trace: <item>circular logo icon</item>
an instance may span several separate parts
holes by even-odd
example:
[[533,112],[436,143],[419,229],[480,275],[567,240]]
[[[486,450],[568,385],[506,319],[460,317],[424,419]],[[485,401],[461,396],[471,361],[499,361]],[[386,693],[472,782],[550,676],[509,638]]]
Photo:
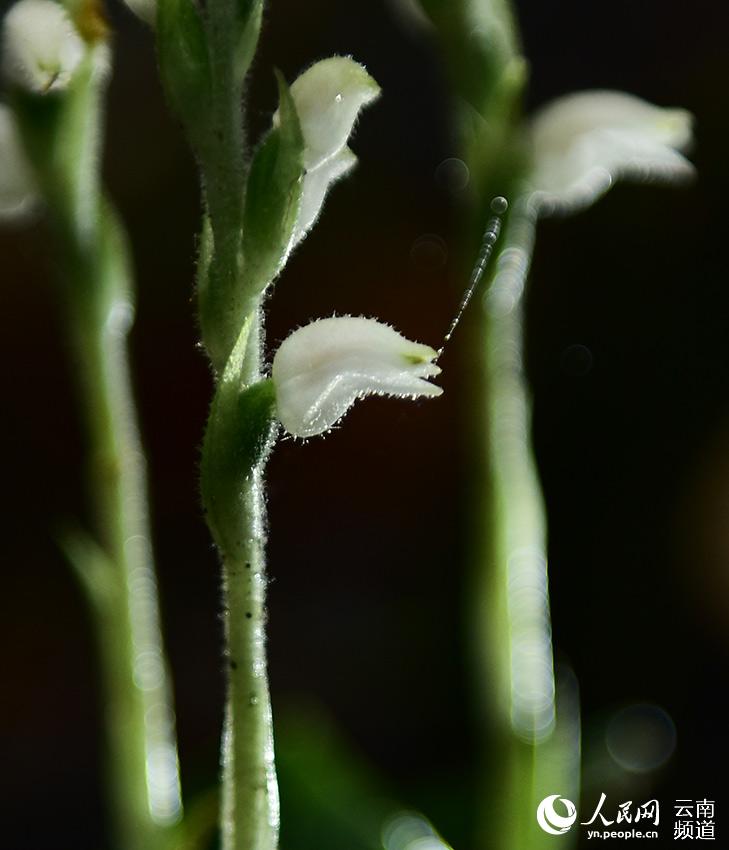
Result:
[[[547,833],[554,835],[560,835],[566,833],[576,821],[576,808],[573,802],[558,795],[551,795],[542,800],[537,809],[537,820],[541,829]],[[561,800],[561,806],[565,808],[566,814],[558,814],[554,805]]]

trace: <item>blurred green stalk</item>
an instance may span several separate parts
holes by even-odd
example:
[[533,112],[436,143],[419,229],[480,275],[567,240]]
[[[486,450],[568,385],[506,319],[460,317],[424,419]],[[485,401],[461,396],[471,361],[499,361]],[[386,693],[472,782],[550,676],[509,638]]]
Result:
[[531,443],[531,406],[524,366],[524,287],[533,248],[535,219],[525,200],[515,202],[483,306],[480,328],[481,373],[485,380],[483,444],[484,462],[489,468],[489,521],[484,521],[486,508],[481,504],[478,536],[474,631],[481,656],[482,685],[494,689],[484,696],[490,706],[492,759],[503,768],[488,777],[487,816],[483,824],[484,847],[487,836],[501,830],[496,847],[509,848],[566,847],[573,842],[569,834],[557,837],[539,830],[535,817],[540,800],[555,793],[575,800],[579,790],[579,714],[575,681],[566,673],[558,695],[553,670],[547,567],[547,529],[543,500]]
[[99,72],[95,52],[104,49],[104,44],[89,48],[84,67],[61,95],[18,95],[15,104],[26,144],[48,207],[57,247],[69,337],[89,448],[89,489],[95,518],[93,533],[63,529],[61,542],[88,595],[100,658],[105,716],[109,804],[116,845],[123,850],[149,850],[159,846],[181,814],[177,752],[167,664],[162,646],[147,500],[145,460],[139,435],[129,373],[127,338],[134,316],[129,254],[124,233],[103,194],[101,183],[101,154],[105,74]]
[[526,64],[521,54],[515,17],[507,0],[423,0],[441,38],[458,98],[458,117],[473,193],[466,231],[472,249],[489,216],[489,201],[496,195],[504,195],[511,203],[492,265],[485,278],[486,294],[472,341],[476,374],[474,432],[477,460],[473,514],[474,536],[474,582],[470,595],[475,671],[485,716],[484,730],[487,760],[477,846],[502,850],[537,850],[543,846],[564,847],[571,841],[569,834],[557,837],[539,830],[536,819],[537,805],[548,794],[576,797],[579,771],[579,723],[575,683],[567,677],[560,693],[560,717],[557,721],[548,593],[546,516],[531,441],[531,405],[524,365],[523,292],[532,255],[536,220],[522,186],[530,164],[521,137],[521,99],[526,80]]

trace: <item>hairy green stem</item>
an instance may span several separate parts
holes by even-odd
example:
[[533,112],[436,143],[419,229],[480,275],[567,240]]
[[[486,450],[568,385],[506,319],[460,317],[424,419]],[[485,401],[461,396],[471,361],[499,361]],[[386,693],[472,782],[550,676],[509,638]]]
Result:
[[263,478],[265,458],[272,439],[272,389],[270,381],[258,381],[260,367],[259,316],[257,311],[248,318],[217,387],[203,445],[201,488],[207,521],[219,551],[223,569],[224,619],[227,662],[227,694],[221,758],[223,773],[221,828],[224,850],[276,850],[279,819],[278,794],[274,758],[272,719],[267,677],[265,634],[265,594],[267,582],[265,564],[266,523]]
[[246,484],[242,500],[245,512],[243,538],[236,552],[222,555],[226,609],[225,624],[228,652],[228,690],[222,759],[223,767],[223,849],[271,850],[276,847],[279,824],[278,795],[274,758],[271,710],[266,668],[265,625],[265,512],[261,469],[255,469]]
[[214,247],[206,280],[198,292],[202,338],[216,373],[221,373],[236,341],[242,319],[240,300],[241,264],[241,226],[245,187],[245,143],[241,83],[235,77],[235,45],[230,42],[236,27],[236,3],[231,0],[210,0],[207,12],[211,81],[210,122],[200,156],[205,195]]
[[[201,468],[201,490],[207,522],[219,552],[223,573],[223,604],[227,665],[227,691],[221,753],[222,776],[221,831],[223,850],[276,850],[278,838],[278,794],[273,752],[273,735],[265,649],[265,504],[262,473],[272,434],[272,391],[270,382],[260,380],[262,321],[258,298],[250,300],[242,253],[242,223],[247,178],[242,100],[245,71],[256,46],[262,3],[243,0],[210,0],[204,11],[204,29],[210,81],[210,100],[205,123],[187,128],[200,163],[206,205],[198,278],[198,300],[203,343],[213,365],[216,388],[204,439]],[[174,81],[178,68],[170,58],[167,76]],[[175,55],[163,44],[162,57]]]

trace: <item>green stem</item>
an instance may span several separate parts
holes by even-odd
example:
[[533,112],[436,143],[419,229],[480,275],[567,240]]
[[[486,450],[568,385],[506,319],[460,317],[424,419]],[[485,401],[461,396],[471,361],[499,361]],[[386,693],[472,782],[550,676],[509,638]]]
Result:
[[148,850],[159,845],[167,827],[178,821],[181,811],[177,755],[168,671],[162,645],[146,492],[146,466],[138,430],[129,373],[127,339],[133,316],[126,249],[122,235],[108,210],[104,209],[94,238],[70,244],[75,228],[63,227],[66,262],[64,277],[68,295],[69,324],[89,442],[89,476],[96,517],[95,532],[106,561],[108,578],[102,595],[89,588],[104,680],[110,803],[118,846],[127,850]]
[[145,461],[138,430],[129,372],[127,338],[134,316],[129,253],[124,234],[101,190],[101,143],[103,136],[103,96],[107,79],[96,58],[103,45],[90,48],[70,87],[57,97],[16,96],[15,104],[26,144],[49,210],[57,245],[70,342],[89,447],[89,488],[94,510],[94,540],[77,534],[64,542],[88,591],[102,668],[106,720],[109,803],[117,845],[124,850],[153,850],[181,814],[177,753],[168,672],[162,644],[147,499]]
[[566,677],[558,704],[553,667],[547,567],[547,522],[531,439],[531,405],[525,366],[523,295],[533,250],[536,219],[526,197],[517,200],[504,236],[505,247],[499,257],[482,315],[482,343],[487,428],[483,429],[482,451],[490,468],[491,523],[485,525],[479,545],[480,589],[477,595],[476,623],[484,668],[495,687],[491,701],[493,732],[504,774],[491,783],[495,810],[509,815],[489,822],[485,827],[492,836],[494,822],[506,825],[497,846],[515,850],[571,846],[575,835],[551,836],[538,829],[534,816],[540,801],[554,792],[575,800],[579,789],[579,714],[574,688]]
[[222,752],[223,784],[221,815],[221,828],[224,850],[276,850],[279,820],[278,796],[273,747],[273,731],[267,675],[265,635],[265,594],[267,582],[265,564],[266,522],[263,483],[264,462],[272,439],[272,387],[270,381],[258,381],[260,365],[259,316],[257,310],[246,322],[216,390],[203,448],[201,485],[207,521],[219,551],[223,568],[224,620],[227,654],[227,694]]
[[[515,18],[509,0],[426,0],[448,49],[451,75],[466,106],[461,115],[466,155],[476,193],[476,226],[483,227],[491,194],[505,194],[512,204],[491,284],[479,322],[474,360],[481,363],[475,389],[478,400],[476,447],[481,482],[476,482],[474,590],[469,603],[473,614],[474,659],[483,702],[489,750],[487,808],[480,837],[482,846],[498,846],[507,850],[532,850],[555,838],[539,831],[535,818],[537,803],[546,794],[574,792],[574,774],[565,789],[566,764],[574,768],[574,729],[555,731],[556,711],[547,575],[546,519],[531,441],[531,407],[524,367],[524,327],[522,297],[533,248],[535,217],[522,193],[523,178],[529,163],[522,149],[520,103],[526,75]],[[502,834],[495,837],[495,824],[502,824]],[[559,846],[570,838],[555,839]]]
[[265,637],[265,503],[262,480],[272,429],[272,393],[270,382],[260,381],[262,320],[259,305],[246,302],[247,290],[241,253],[244,198],[247,177],[242,100],[244,74],[258,38],[261,4],[226,0],[210,0],[204,12],[211,82],[210,127],[193,133],[204,140],[197,146],[208,213],[203,225],[202,253],[198,279],[199,310],[203,342],[213,364],[217,384],[203,446],[201,486],[206,519],[220,555],[223,572],[223,606],[227,659],[227,691],[221,759],[222,765],[221,833],[223,850],[276,850],[278,839],[278,792],[274,762],[272,721],[267,675]]
[[234,553],[222,554],[225,602],[225,626],[228,650],[228,689],[222,759],[223,769],[223,805],[222,818],[224,850],[273,850],[277,845],[279,821],[278,793],[274,759],[272,718],[266,667],[265,622],[265,514],[261,468],[251,474],[242,496],[242,542]]

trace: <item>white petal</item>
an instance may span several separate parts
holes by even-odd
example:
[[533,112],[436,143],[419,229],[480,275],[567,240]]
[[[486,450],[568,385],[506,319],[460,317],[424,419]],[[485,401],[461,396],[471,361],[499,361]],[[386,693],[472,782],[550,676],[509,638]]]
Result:
[[28,211],[38,199],[30,166],[25,156],[16,122],[13,113],[7,106],[0,104],[0,218],[6,219],[20,217]]
[[3,74],[9,82],[31,92],[42,93],[67,87],[85,52],[85,45],[62,6],[52,0],[19,0],[6,15],[3,24]]
[[306,173],[304,178],[299,216],[293,238],[293,245],[297,244],[313,226],[319,215],[327,193],[331,185],[351,170],[357,162],[357,158],[349,148],[345,146],[342,150],[316,168]]
[[379,95],[379,86],[363,67],[349,57],[332,57],[316,63],[301,75],[291,86],[291,92],[298,114],[306,147],[304,164],[307,171],[313,170],[341,151],[346,144],[360,110]]
[[692,117],[686,110],[661,108],[628,94],[609,91],[590,91],[570,95],[557,99],[540,110],[531,122],[529,134],[535,160],[531,182],[540,212],[570,211],[587,206],[608,190],[615,180],[623,177],[641,180],[673,180],[692,175],[694,166],[679,152],[690,146],[692,138]]
[[287,431],[295,436],[310,437],[327,431],[344,415],[357,399],[373,394],[403,397],[438,396],[443,390],[425,380],[440,373],[439,367],[432,361],[438,356],[432,348],[409,340],[390,327],[376,320],[359,317],[334,317],[315,321],[293,332],[283,343],[274,357],[272,375],[276,391],[278,417]]

